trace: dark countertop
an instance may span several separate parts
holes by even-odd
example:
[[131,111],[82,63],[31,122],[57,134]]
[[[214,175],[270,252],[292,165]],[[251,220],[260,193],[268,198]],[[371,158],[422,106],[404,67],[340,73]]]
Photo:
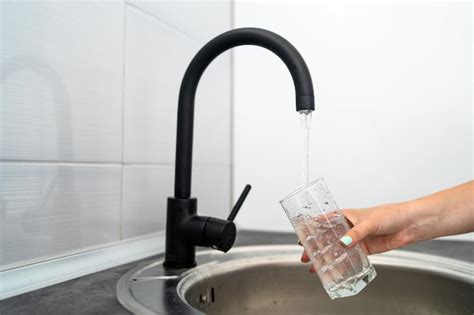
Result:
[[[0,314],[4,315],[39,314],[131,314],[122,307],[115,297],[115,290],[116,284],[123,274],[139,265],[144,265],[159,258],[163,255],[158,255],[149,258],[116,267],[28,293],[13,297],[0,302]],[[442,256],[474,263],[474,246],[471,242],[455,241],[434,241],[422,242],[405,247],[403,250],[413,251]],[[290,233],[240,231],[235,245],[243,246],[248,245],[283,244],[296,244],[296,234]]]

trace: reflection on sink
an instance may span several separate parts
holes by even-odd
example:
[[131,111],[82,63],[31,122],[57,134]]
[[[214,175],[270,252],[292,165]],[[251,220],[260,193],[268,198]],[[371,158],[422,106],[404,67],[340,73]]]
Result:
[[474,269],[467,263],[435,256],[398,251],[370,257],[379,275],[364,291],[357,296],[333,301],[327,296],[316,275],[308,273],[308,266],[299,262],[301,247],[283,245],[281,246],[254,246],[237,248],[226,254],[208,251],[198,253],[197,258],[199,266],[188,270],[167,270],[162,267],[162,261],[128,272],[119,282],[117,288],[117,297],[123,305],[134,313],[145,314],[198,314],[202,313],[231,315],[236,314],[418,314],[473,314],[474,310],[473,293]]

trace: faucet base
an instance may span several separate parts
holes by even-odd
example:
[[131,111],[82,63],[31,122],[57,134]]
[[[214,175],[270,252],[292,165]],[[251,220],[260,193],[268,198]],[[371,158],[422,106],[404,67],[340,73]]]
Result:
[[164,266],[170,268],[190,268],[196,266],[195,257],[195,244],[191,241],[194,236],[199,239],[200,235],[190,235],[195,234],[184,226],[197,216],[197,199],[195,198],[184,199],[169,197],[167,207],[166,245],[166,252]]

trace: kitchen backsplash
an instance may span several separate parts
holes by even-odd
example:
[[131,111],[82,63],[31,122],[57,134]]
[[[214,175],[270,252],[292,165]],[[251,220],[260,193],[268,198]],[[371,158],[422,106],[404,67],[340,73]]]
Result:
[[[206,40],[231,27],[231,1],[183,3],[116,0],[104,2],[27,2],[1,1],[1,27],[0,176],[0,270],[14,267],[163,230],[165,225],[166,198],[173,193],[176,121],[178,89],[187,64]],[[194,151],[193,194],[199,198],[199,213],[225,216],[230,207],[231,117],[231,58],[228,52],[213,63],[203,77],[197,95]]]

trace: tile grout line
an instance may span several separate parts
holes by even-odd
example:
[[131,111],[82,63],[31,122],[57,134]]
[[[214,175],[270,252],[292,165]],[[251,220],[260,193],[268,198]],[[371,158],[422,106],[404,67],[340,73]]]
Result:
[[163,26],[173,31],[174,32],[178,33],[182,36],[189,40],[190,40],[194,43],[199,45],[199,40],[193,37],[187,33],[164,21],[158,17],[135,5],[135,4],[131,3],[127,0],[125,0],[126,5],[153,19]]
[[125,165],[124,161],[125,153],[125,101],[126,91],[125,93],[126,85],[126,55],[127,21],[127,13],[128,9],[125,1],[124,6],[124,15],[123,36],[123,40],[122,47],[123,51],[122,56],[122,115],[122,146],[121,181],[120,204],[120,240],[124,240],[124,177]]
[[0,164],[46,164],[69,165],[73,164],[82,165],[91,165],[91,166],[95,165],[114,166],[119,166],[123,164],[120,162],[115,162],[87,161],[72,161],[50,160],[24,160],[18,159],[20,160],[8,159],[0,159]]
[[[165,162],[161,163],[157,162],[133,162],[127,163],[123,162],[104,162],[96,161],[92,162],[84,161],[65,161],[43,160],[0,160],[0,164],[32,164],[55,165],[61,165],[94,166],[173,166],[176,164],[172,162]],[[193,166],[210,167],[227,167],[231,165],[228,163],[219,163],[195,162]]]
[[[230,52],[230,162],[230,183],[229,187],[230,193],[229,204],[229,209],[232,209],[234,202],[234,176],[235,172],[234,167],[234,147],[235,143],[234,122],[235,115],[234,110],[234,72],[235,64],[234,66],[235,58],[234,51],[233,48]],[[235,0],[230,0],[230,28],[233,29],[235,28]]]

